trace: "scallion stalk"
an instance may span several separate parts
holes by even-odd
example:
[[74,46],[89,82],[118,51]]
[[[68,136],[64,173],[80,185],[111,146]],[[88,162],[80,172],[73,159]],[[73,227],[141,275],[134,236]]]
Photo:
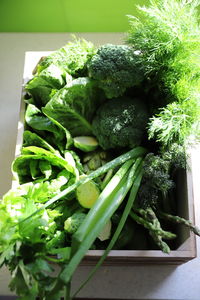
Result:
[[67,265],[61,272],[59,275],[59,279],[63,281],[66,285],[70,281],[73,274],[79,264],[86,253],[93,243],[100,232],[116,210],[120,205],[126,196],[130,189],[133,183],[134,176],[138,166],[139,162],[137,161],[133,166],[129,172],[124,176],[118,185],[112,193],[108,196],[107,205],[104,206],[104,212],[98,216],[98,220],[96,220],[96,225],[90,220],[93,225],[90,229],[88,233],[82,242],[78,247],[76,251]]
[[115,193],[115,188],[119,185],[121,180],[125,176],[129,169],[133,164],[134,160],[130,159],[122,165],[120,169],[114,175],[101,193],[100,195],[88,213],[86,217],[81,225],[75,233],[72,238],[72,255],[85,238],[86,236],[95,225],[101,217],[108,206],[108,204],[110,201],[110,197],[112,197],[112,193]]
[[[115,231],[113,236],[103,254],[93,269],[92,269],[87,278],[81,285],[71,298],[73,299],[88,282],[92,277],[94,274],[102,264],[106,258],[108,254],[113,247],[119,236],[122,230],[130,212],[135,200],[140,184],[142,177],[142,162],[140,165],[137,170],[133,179],[133,184],[131,189],[130,194],[128,199],[124,210],[118,225]],[[141,158],[140,161],[141,162]]]

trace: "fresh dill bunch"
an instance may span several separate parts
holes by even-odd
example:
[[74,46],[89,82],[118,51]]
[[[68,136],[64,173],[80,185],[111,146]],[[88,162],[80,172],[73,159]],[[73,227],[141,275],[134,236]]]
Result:
[[184,144],[185,146],[191,144],[200,139],[200,131],[199,127],[200,117],[200,106],[197,99],[189,100],[187,99],[181,102],[173,102],[164,107],[160,109],[160,112],[152,117],[148,125],[148,130],[149,138],[154,138],[161,143],[162,147],[165,149],[174,143],[178,143],[180,145]]
[[166,67],[171,67],[174,58],[180,50],[187,46],[192,44],[198,47],[199,43],[199,30],[197,12],[196,8],[200,3],[199,1],[181,1],[173,0],[175,1],[165,0],[149,0],[150,4],[148,7],[137,6],[138,9],[141,15],[140,19],[130,15],[128,16],[129,20],[130,28],[127,34],[127,42],[133,47],[135,51],[141,51],[146,67],[146,72],[150,73],[152,72],[166,70]]
[[161,143],[162,146],[168,146],[173,143],[186,144],[191,140],[191,134],[194,141],[199,140],[200,133],[199,129],[200,115],[200,37],[200,28],[198,22],[198,13],[197,8],[200,3],[199,0],[190,1],[182,0],[150,0],[150,7],[138,7],[142,16],[141,20],[129,15],[130,29],[128,33],[127,42],[132,45],[134,51],[140,51],[146,74],[150,80],[154,82],[157,87],[165,92],[166,98],[165,106],[160,105],[160,110],[151,119],[149,123],[149,138],[154,138]]

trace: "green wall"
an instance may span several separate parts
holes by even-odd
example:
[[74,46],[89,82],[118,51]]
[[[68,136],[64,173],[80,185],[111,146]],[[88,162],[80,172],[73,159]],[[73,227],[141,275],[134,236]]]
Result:
[[128,30],[128,23],[126,15],[131,14],[135,15],[136,9],[135,5],[138,4],[142,5],[148,3],[148,0],[67,0],[0,0],[0,32],[122,32]]

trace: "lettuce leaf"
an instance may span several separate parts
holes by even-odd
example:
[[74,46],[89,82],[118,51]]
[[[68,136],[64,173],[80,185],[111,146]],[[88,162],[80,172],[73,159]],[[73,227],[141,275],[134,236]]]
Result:
[[39,107],[43,106],[50,100],[52,91],[57,90],[58,90],[66,84],[66,78],[68,78],[64,72],[59,68],[55,65],[51,64],[53,65],[50,65],[39,74],[37,74],[26,84],[25,89],[33,98],[35,105]]
[[57,152],[49,143],[48,144],[45,140],[35,133],[28,130],[25,130],[23,134],[23,146],[26,147],[31,146],[35,146],[43,148],[50,151],[54,153],[58,153]]
[[71,86],[66,86],[56,93],[52,98],[42,110],[46,115],[53,118],[62,124],[73,136],[88,135],[92,135],[92,128],[90,123],[97,108],[102,100],[99,90],[98,90],[94,81],[86,77],[84,77],[73,80]]
[[[31,104],[30,103],[27,107],[25,115],[25,120],[28,125],[41,137],[48,143],[56,149],[58,149],[62,154],[67,148],[68,150],[73,143],[73,141],[71,135],[67,129],[63,127],[60,123],[53,118],[47,115],[44,115],[35,105]],[[29,141],[32,139],[36,140],[36,136],[31,136],[31,134],[29,133],[25,133],[25,138],[27,143],[27,138]]]
[[56,178],[57,176],[63,169],[67,171],[68,175],[66,173],[66,178],[71,181],[75,181],[78,175],[78,171],[73,157],[69,152],[66,156],[67,160],[58,154],[53,153],[45,149],[38,147],[32,146],[22,148],[22,154],[13,161],[12,168],[13,173],[21,185],[22,184],[28,182],[35,181],[39,182],[47,180]]

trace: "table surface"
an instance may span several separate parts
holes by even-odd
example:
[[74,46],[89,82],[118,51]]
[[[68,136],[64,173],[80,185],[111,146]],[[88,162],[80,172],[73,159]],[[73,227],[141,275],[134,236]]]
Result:
[[[160,265],[124,266],[103,266],[80,294],[81,297],[95,297],[107,299],[115,298],[122,299],[174,299],[195,300],[200,299],[200,239],[197,238],[197,258],[187,263],[180,266]],[[59,33],[55,34],[27,33],[0,33],[0,137],[1,141],[0,146],[0,196],[7,192],[11,185],[12,177],[10,166],[15,154],[15,148],[20,107],[22,81],[23,77],[25,52],[30,51],[50,51],[61,47],[71,38],[71,34]],[[192,165],[194,188],[195,211],[196,223],[200,227],[200,190],[199,186],[200,154],[200,148],[193,149]],[[79,34],[75,35],[83,37],[99,45],[111,42],[118,44],[123,43],[124,34],[102,33],[95,34],[91,33]],[[13,294],[9,290],[8,286],[10,278],[8,271],[4,268],[0,272],[0,296]],[[91,267],[80,266],[75,274],[72,287],[76,288],[80,284]]]

